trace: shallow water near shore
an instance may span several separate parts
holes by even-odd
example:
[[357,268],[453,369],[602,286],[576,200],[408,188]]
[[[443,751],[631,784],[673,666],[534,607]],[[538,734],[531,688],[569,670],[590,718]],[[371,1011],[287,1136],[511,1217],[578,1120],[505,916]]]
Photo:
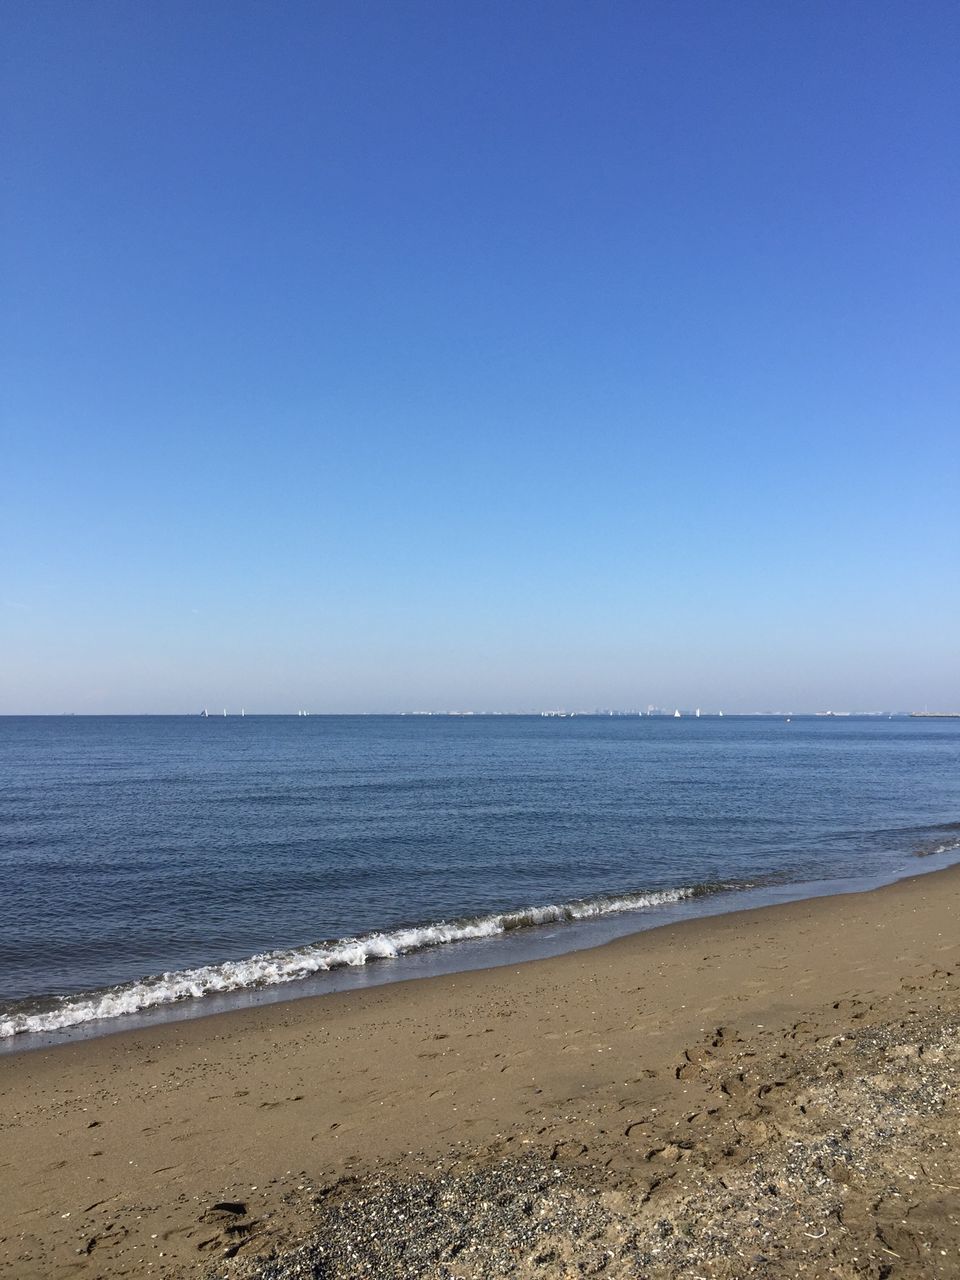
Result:
[[0,1019],[5,1047],[23,1048],[84,1034],[266,1001],[559,954],[672,920],[874,885],[947,864],[960,856],[960,722],[899,719],[518,717],[249,717],[0,719]]

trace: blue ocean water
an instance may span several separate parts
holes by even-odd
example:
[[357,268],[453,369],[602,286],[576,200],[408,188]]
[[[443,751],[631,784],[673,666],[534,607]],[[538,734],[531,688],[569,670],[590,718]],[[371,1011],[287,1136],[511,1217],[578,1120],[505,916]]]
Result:
[[960,857],[960,721],[898,718],[412,717],[0,717],[0,1036],[89,1025],[116,1030],[116,1016],[152,1007],[209,1007],[210,996],[278,988],[289,997],[309,979],[377,962],[397,978],[422,971],[414,957],[443,950],[446,968],[498,961],[498,946],[549,935],[553,951],[604,936],[598,924],[616,918],[618,932],[670,918],[680,901],[688,911],[749,902],[807,882],[874,883]]

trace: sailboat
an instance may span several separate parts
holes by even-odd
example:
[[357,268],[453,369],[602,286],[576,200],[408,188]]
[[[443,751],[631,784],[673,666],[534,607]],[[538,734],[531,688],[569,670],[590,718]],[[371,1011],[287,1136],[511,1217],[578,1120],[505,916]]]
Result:
[[245,714],[244,708],[242,706],[240,714],[241,718],[243,718]]
[[675,709],[674,716],[674,718],[681,718],[681,714],[679,710],[680,709]]
[[203,718],[208,718],[208,712],[206,708],[204,708],[204,709],[200,714],[202,719]]
[[700,718],[701,714],[701,711],[699,707],[695,710],[695,714],[696,718]]

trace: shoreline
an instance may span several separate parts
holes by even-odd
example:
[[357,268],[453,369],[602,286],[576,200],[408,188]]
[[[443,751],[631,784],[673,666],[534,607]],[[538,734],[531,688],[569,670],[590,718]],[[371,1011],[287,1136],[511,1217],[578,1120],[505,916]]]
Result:
[[[347,949],[374,943],[366,964],[342,963],[290,981],[257,984],[175,999],[54,1029],[23,1031],[0,1037],[0,1057],[44,1050],[130,1031],[148,1032],[161,1026],[301,1000],[318,999],[345,992],[358,992],[381,986],[535,962],[602,947],[618,940],[680,923],[821,898],[869,892],[960,865],[957,849],[947,848],[922,855],[910,855],[892,872],[815,880],[762,882],[748,885],[702,886],[602,894],[595,903],[635,897],[661,901],[567,918],[546,915],[581,903],[508,910],[483,917],[404,926],[346,939],[269,953],[274,956]],[[442,929],[457,933],[464,923],[477,925],[543,911],[545,919],[487,933],[481,931],[384,956],[379,944],[385,939]],[[252,963],[258,956],[183,971],[184,976]],[[118,988],[73,993],[68,999],[98,998]],[[907,864],[923,858],[933,865],[921,871]],[[119,989],[135,988],[137,981],[121,984]],[[404,972],[388,968],[391,963],[403,966]],[[177,979],[176,972],[163,977]]]
[[[316,1195],[388,1166],[408,1175],[453,1155],[478,1169],[515,1152],[550,1158],[573,1171],[600,1151],[627,1181],[651,1167],[636,1143],[687,1122],[716,1039],[762,1061],[907,1016],[960,1014],[954,971],[960,966],[960,865],[856,892],[679,921],[556,957],[249,1007],[12,1053],[0,1058],[3,1136],[0,1274],[14,1276],[204,1275],[228,1256],[237,1262],[299,1236],[316,1220]],[[243,1206],[244,1231],[215,1208],[226,1203]]]

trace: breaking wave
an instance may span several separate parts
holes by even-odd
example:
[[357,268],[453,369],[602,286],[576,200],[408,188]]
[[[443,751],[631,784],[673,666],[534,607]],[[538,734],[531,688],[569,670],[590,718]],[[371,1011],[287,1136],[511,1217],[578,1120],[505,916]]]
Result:
[[960,836],[945,838],[938,843],[915,850],[914,856],[920,858],[950,853],[960,851]]
[[342,967],[362,965],[452,943],[493,938],[515,930],[656,908],[733,887],[722,883],[598,897],[415,926],[257,954],[247,958],[157,975],[99,990],[37,1000],[23,1000],[0,1008],[0,1039],[26,1033],[48,1033],[213,994],[221,994],[293,982]]

